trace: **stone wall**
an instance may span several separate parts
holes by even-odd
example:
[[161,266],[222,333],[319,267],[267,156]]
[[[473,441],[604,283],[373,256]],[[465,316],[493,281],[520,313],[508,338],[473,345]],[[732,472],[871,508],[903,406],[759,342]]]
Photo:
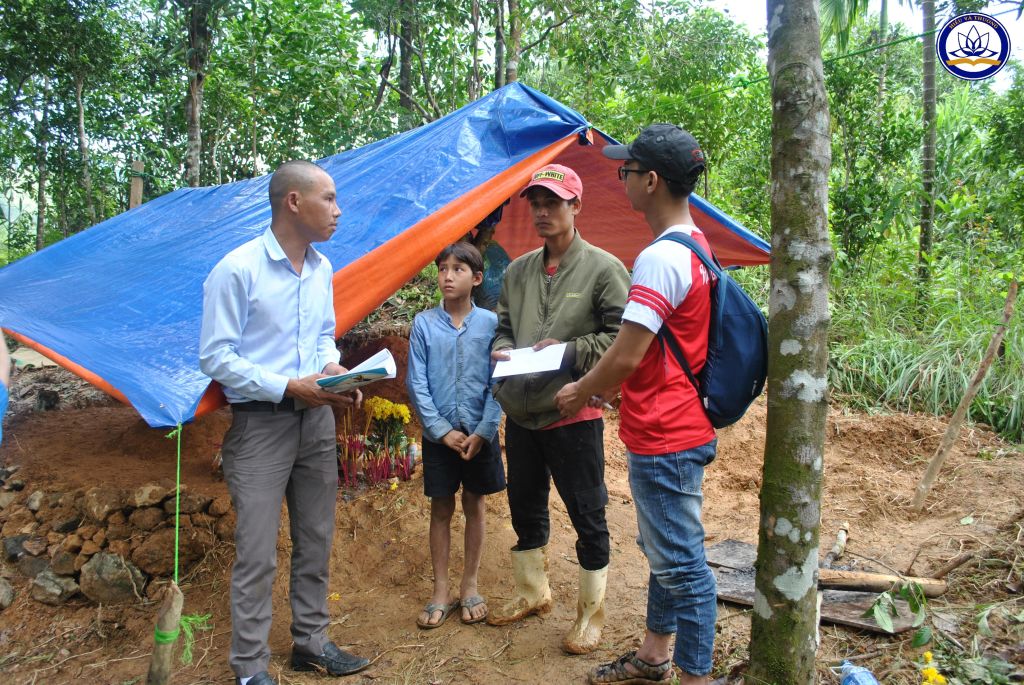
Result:
[[[149,484],[129,490],[103,484],[66,493],[27,488],[10,469],[0,469],[5,490],[0,491],[0,538],[3,560],[0,576],[0,609],[7,607],[14,596],[11,581],[21,577],[31,579],[30,590],[32,597],[47,604],[59,604],[80,592],[94,602],[108,604],[137,601],[144,596],[150,580],[174,575],[174,528],[175,496],[173,485]],[[233,540],[235,515],[227,495],[214,499],[183,487],[180,497],[179,574],[183,575],[221,540]]]

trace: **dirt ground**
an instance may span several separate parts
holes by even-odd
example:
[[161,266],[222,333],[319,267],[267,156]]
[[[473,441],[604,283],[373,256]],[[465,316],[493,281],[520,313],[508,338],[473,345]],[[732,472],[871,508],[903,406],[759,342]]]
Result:
[[[551,614],[506,628],[462,625],[455,617],[437,631],[419,631],[413,620],[431,592],[431,574],[427,538],[429,506],[418,474],[395,490],[342,491],[339,495],[331,572],[331,637],[341,646],[374,659],[371,669],[338,683],[582,683],[587,669],[637,645],[643,632],[648,569],[635,541],[636,522],[628,485],[624,449],[617,437],[617,414],[605,418],[606,476],[610,497],[607,513],[613,543],[603,646],[591,656],[567,657],[558,645],[575,616],[575,536],[557,495],[551,501],[550,577],[555,606]],[[913,558],[913,574],[926,575],[963,550],[984,550],[983,557],[1001,554],[1008,545],[1020,551],[1019,526],[1011,531],[1005,524],[1020,520],[1024,475],[1020,452],[982,427],[965,428],[932,496],[927,516],[913,516],[903,508],[947,425],[943,419],[919,415],[870,415],[834,409],[829,416],[822,521],[822,546],[828,548],[841,522],[850,523],[850,540],[844,562],[855,568],[905,571]],[[56,608],[30,600],[27,580],[13,573],[16,601],[0,615],[0,680],[9,683],[91,683],[121,685],[144,682],[157,607],[153,601],[128,607],[95,607],[79,596]],[[105,482],[125,488],[159,480],[174,482],[175,443],[144,425],[132,409],[100,404],[18,413],[5,426],[0,464],[18,464],[27,490],[61,491]],[[720,432],[720,450],[705,479],[705,521],[708,545],[729,537],[756,544],[759,488],[766,415],[763,399],[736,425]],[[179,667],[174,684],[232,683],[226,660],[230,636],[228,590],[233,547],[223,543],[199,563],[181,572],[186,614],[211,614],[210,629],[198,633],[193,664]],[[824,626],[818,660],[822,682],[839,682],[825,670],[838,659],[857,654],[886,683],[919,683],[909,636],[882,638],[844,628]],[[945,625],[949,635],[970,641],[969,622],[975,603],[1012,600],[1020,612],[1020,588],[981,573],[982,559],[950,574],[951,593],[932,605],[955,619]],[[182,480],[190,488],[215,497],[227,491],[211,464],[230,416],[223,410],[184,429]],[[515,542],[505,496],[489,497],[487,536],[479,588],[494,606],[510,593],[509,549]],[[275,585],[271,673],[284,685],[322,682],[320,678],[290,671],[287,584],[290,544],[283,526],[278,547],[279,572]],[[746,659],[750,610],[720,603],[715,661],[716,675],[727,673]],[[456,589],[462,562],[461,523],[455,522],[451,578]],[[390,399],[401,399],[401,384],[379,388]],[[1019,648],[1005,659],[1024,658]]]

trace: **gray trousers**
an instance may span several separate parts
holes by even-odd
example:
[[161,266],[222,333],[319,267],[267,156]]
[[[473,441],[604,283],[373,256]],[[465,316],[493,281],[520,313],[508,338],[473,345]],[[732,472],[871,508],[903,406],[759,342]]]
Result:
[[237,677],[249,677],[268,669],[270,654],[268,640],[272,615],[272,591],[277,567],[277,544],[282,499],[287,499],[292,544],[290,590],[292,617],[291,632],[295,651],[316,656],[322,653],[329,621],[327,602],[330,551],[333,537],[337,482],[335,424],[332,410],[325,406],[294,412],[259,412],[235,411],[222,448],[223,470],[237,516],[235,535],[236,554],[232,572],[231,593],[232,639],[229,663]]

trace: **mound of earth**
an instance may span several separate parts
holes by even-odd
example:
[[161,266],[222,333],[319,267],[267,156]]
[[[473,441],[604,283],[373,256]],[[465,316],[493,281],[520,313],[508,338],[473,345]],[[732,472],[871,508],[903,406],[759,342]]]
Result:
[[[587,657],[563,655],[559,642],[575,617],[577,568],[572,527],[558,497],[551,498],[550,578],[555,605],[551,614],[505,628],[465,626],[453,619],[436,631],[419,631],[413,621],[432,589],[428,543],[429,507],[418,475],[397,487],[340,492],[332,562],[330,635],[338,644],[375,659],[372,668],[346,683],[581,683],[588,668],[638,644],[643,635],[648,568],[635,542],[636,524],[615,412],[606,417],[606,479],[611,497],[607,512],[612,541],[607,608],[608,622],[600,650]],[[844,562],[856,568],[905,571],[913,560],[913,573],[925,576],[961,551],[1021,545],[1003,525],[1019,518],[1024,479],[1019,453],[982,426],[964,429],[932,494],[926,515],[910,515],[904,506],[946,428],[943,419],[919,415],[871,415],[835,409],[829,415],[821,538],[826,548],[842,522],[849,522],[850,540]],[[0,675],[9,683],[140,683],[147,669],[158,603],[149,599],[126,606],[100,608],[79,596],[56,608],[31,600],[27,580],[7,567],[3,570],[15,589],[14,603],[0,614]],[[20,465],[17,475],[26,485],[19,498],[36,488],[68,491],[103,483],[129,488],[160,479],[173,481],[176,445],[163,430],[151,430],[126,406],[70,406],[61,410],[19,412],[5,427],[0,463]],[[706,472],[705,522],[709,544],[729,537],[756,544],[766,409],[762,399],[740,423],[721,432],[719,456]],[[223,542],[182,572],[186,614],[210,614],[210,629],[197,632],[193,663],[178,666],[174,683],[224,683],[232,678],[226,662],[230,636],[229,584],[233,547]],[[887,683],[919,683],[907,637],[887,639],[831,626],[824,630],[818,669],[852,653],[876,652],[866,662]],[[182,481],[192,490],[216,499],[226,491],[212,463],[230,416],[224,409],[184,428]],[[489,497],[486,540],[479,588],[493,606],[510,594],[509,550],[515,543],[505,496]],[[271,672],[284,684],[321,683],[321,678],[289,671],[288,539],[283,525],[278,547],[278,575],[274,587]],[[950,602],[961,607],[1019,596],[1020,588],[981,573],[980,561],[952,572]],[[746,659],[749,610],[720,604],[715,664],[718,674]],[[405,353],[402,339],[369,342],[345,358],[350,364],[386,345],[398,356]],[[402,378],[368,387],[365,394],[406,401]],[[457,589],[462,563],[462,524],[454,523],[451,580]]]

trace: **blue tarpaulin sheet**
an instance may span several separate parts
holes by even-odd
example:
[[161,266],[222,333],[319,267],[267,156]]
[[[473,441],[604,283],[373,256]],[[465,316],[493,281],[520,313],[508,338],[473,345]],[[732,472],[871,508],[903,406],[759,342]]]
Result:
[[[198,369],[198,343],[204,278],[225,253],[262,233],[269,225],[268,176],[212,187],[181,189],[155,199],[0,269],[0,324],[99,377],[121,392],[151,426],[169,426],[190,420],[210,382]],[[316,246],[338,271],[393,239],[441,208],[486,184],[488,180],[557,141],[586,132],[590,125],[580,114],[521,84],[512,84],[426,126],[319,161],[336,182],[342,215],[333,240]],[[428,253],[419,264],[403,265],[413,274],[434,256]],[[766,253],[763,242],[748,233],[751,244]]]

